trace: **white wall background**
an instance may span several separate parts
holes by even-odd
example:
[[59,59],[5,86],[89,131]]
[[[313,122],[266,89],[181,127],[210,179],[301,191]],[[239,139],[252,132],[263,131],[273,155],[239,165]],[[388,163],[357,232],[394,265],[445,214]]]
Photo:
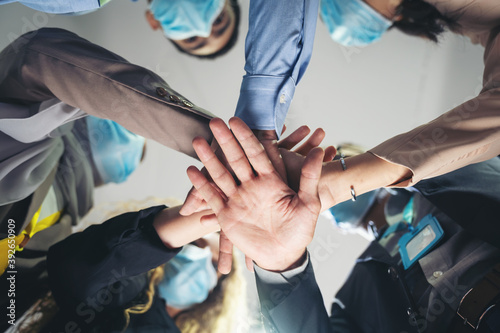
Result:
[[[289,132],[305,123],[312,128],[323,127],[327,134],[325,142],[332,145],[348,141],[371,147],[394,135],[408,130],[427,121],[474,96],[481,85],[482,63],[482,47],[471,45],[466,38],[447,35],[439,45],[403,35],[395,30],[387,33],[380,42],[366,48],[348,49],[335,44],[330,40],[324,26],[318,22],[314,53],[306,75],[299,85],[286,122]],[[41,27],[62,27],[111,50],[133,62],[153,70],[163,77],[171,86],[197,104],[227,120],[234,112],[244,65],[244,38],[247,30],[248,0],[240,0],[242,11],[241,34],[236,47],[227,55],[215,61],[202,61],[181,55],[165,40],[161,33],[151,31],[144,18],[146,0],[136,2],[115,0],[97,12],[82,16],[57,16],[36,12],[18,4],[0,5],[0,49],[21,33]],[[186,166],[197,162],[150,141],[145,161],[125,184],[104,186],[96,191],[96,203],[145,198],[151,196],[184,198],[190,186],[185,173]],[[325,303],[329,305],[335,292],[347,275],[354,260],[366,245],[366,241],[357,235],[341,235],[323,216],[319,221],[315,239],[310,248],[319,284],[323,292]]]

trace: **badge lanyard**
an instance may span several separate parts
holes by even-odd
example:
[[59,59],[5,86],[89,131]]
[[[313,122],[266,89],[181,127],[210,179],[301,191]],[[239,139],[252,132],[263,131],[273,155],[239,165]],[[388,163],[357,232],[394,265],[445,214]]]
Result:
[[410,233],[414,229],[412,225],[413,219],[414,219],[413,200],[413,196],[406,205],[403,211],[402,221],[399,222],[388,227],[386,231],[384,233],[381,238],[385,238],[394,233],[402,230],[407,229]]
[[422,218],[415,227],[412,224],[414,220],[413,197],[412,197],[403,210],[403,216],[402,221],[390,226],[383,234],[382,239],[387,237],[392,234],[406,229],[408,231],[399,239],[398,243],[399,251],[405,270],[409,269],[412,266],[432,249],[441,240],[444,235],[444,233],[437,219],[429,214]]

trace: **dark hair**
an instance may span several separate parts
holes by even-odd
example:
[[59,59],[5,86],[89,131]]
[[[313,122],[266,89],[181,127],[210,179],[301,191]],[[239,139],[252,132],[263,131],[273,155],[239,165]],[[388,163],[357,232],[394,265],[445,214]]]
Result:
[[401,19],[394,22],[393,27],[398,29],[407,34],[426,38],[435,42],[438,42],[438,36],[447,29],[457,32],[459,26],[454,18],[447,17],[442,14],[432,5],[422,0],[403,0],[397,8],[396,15],[400,15]]
[[229,3],[234,13],[235,24],[233,32],[230,38],[224,47],[214,53],[205,55],[198,55],[190,53],[181,48],[180,46],[170,39],[167,38],[175,47],[179,52],[195,57],[203,59],[214,59],[227,53],[236,43],[238,38],[240,17],[240,7],[236,0],[229,0]]

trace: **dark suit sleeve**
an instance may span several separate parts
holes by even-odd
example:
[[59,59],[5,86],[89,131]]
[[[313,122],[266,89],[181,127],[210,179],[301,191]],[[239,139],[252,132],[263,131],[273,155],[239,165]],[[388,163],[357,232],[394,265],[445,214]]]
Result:
[[193,137],[201,136],[210,141],[212,137],[208,124],[213,115],[193,104],[170,87],[161,77],[146,69],[132,64],[119,56],[68,31],[54,28],[44,28],[21,36],[0,53],[0,101],[23,104],[35,103],[55,98],[97,117],[114,120],[133,132],[194,157],[196,156],[191,144]]
[[327,333],[338,332],[331,329],[329,318],[323,302],[322,295],[316,282],[313,269],[309,260],[305,268],[298,269],[291,274],[286,275],[278,273],[271,272],[255,267],[255,272],[258,291],[264,323],[268,332],[293,333],[309,332],[322,333]]
[[482,240],[500,248],[500,229],[498,225],[498,217],[500,213],[500,197],[498,189],[500,188],[500,157],[496,157],[480,163],[472,164],[444,175],[421,181],[415,186],[420,192],[427,199],[466,230]]
[[166,262],[176,255],[180,249],[169,249],[162,242],[152,224],[156,214],[166,207],[158,206],[136,212],[123,214],[107,221],[102,224],[89,227],[82,232],[76,233],[68,237],[64,240],[50,247],[47,257],[47,266],[50,287],[54,297],[60,308],[85,320],[87,313],[104,313],[109,310],[122,308],[139,294],[147,283],[146,272]]

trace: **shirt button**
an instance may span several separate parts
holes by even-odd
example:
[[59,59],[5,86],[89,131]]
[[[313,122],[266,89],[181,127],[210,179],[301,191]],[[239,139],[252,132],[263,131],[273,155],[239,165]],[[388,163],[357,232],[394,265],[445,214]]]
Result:
[[194,104],[187,100],[182,100],[182,103],[186,106],[190,108],[191,108],[195,105]]
[[407,314],[409,318],[410,322],[415,323],[416,323],[417,319],[417,317],[415,312],[411,307],[407,309]]
[[397,268],[391,267],[389,267],[388,272],[389,276],[393,279],[392,280],[396,281],[399,277],[399,275],[396,269]]
[[411,318],[415,318],[416,316],[416,314],[414,310],[410,307],[407,310],[407,315]]
[[443,274],[443,272],[441,271],[435,271],[433,274],[433,276],[434,278],[438,278],[442,276]]
[[164,97],[167,95],[167,92],[165,88],[161,87],[157,87],[156,90],[156,92],[159,96]]
[[181,100],[178,96],[174,95],[170,95],[169,97],[170,101],[177,103],[180,103],[181,101]]
[[280,97],[280,104],[282,104],[286,103],[285,95],[283,93]]

